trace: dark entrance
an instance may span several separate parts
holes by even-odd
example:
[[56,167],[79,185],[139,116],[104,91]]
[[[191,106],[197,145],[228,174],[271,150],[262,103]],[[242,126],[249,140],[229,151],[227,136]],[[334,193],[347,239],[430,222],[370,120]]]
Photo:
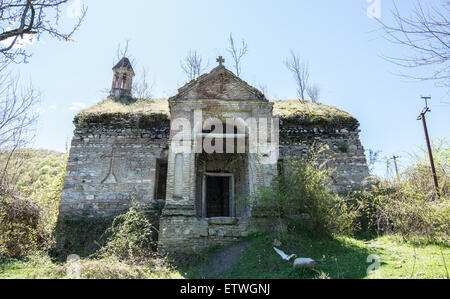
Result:
[[219,217],[230,217],[230,191],[231,177],[222,177],[206,176],[206,218]]
[[167,161],[158,159],[157,162],[156,169],[156,173],[155,196],[155,200],[161,201],[165,201],[166,199],[166,188],[167,176],[168,166]]

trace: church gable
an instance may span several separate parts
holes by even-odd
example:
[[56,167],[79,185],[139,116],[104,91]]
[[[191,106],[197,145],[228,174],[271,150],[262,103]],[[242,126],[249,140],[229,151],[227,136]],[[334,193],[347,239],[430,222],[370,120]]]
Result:
[[215,68],[208,74],[204,74],[197,79],[190,82],[183,87],[179,89],[179,94],[171,99],[185,100],[203,99],[229,100],[266,100],[264,95],[257,89],[249,85],[224,67],[221,63],[219,66]]

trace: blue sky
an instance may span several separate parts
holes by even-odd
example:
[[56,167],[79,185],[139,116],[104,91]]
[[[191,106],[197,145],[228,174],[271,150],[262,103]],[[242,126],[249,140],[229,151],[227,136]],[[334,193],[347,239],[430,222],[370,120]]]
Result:
[[[447,137],[450,132],[450,106],[447,91],[437,87],[431,82],[411,82],[395,74],[400,70],[382,58],[382,54],[396,56],[406,52],[382,38],[378,23],[367,16],[367,10],[371,4],[366,0],[336,1],[328,0],[303,1],[297,0],[229,0],[225,1],[205,0],[141,0],[102,0],[84,1],[89,8],[86,21],[75,37],[75,42],[59,42],[45,36],[27,48],[34,54],[29,64],[14,67],[25,82],[29,80],[42,91],[41,113],[34,148],[64,151],[66,141],[71,139],[73,130],[72,119],[79,108],[91,106],[105,98],[102,90],[111,86],[113,62],[118,44],[130,40],[130,50],[137,62],[136,73],[147,67],[154,82],[154,97],[168,97],[174,95],[177,89],[185,83],[186,79],[180,68],[180,61],[190,49],[196,49],[214,68],[216,56],[222,55],[230,62],[226,49],[230,32],[238,40],[244,38],[250,47],[243,63],[242,78],[252,85],[266,84],[270,99],[296,99],[296,88],[291,75],[283,64],[291,49],[309,62],[312,81],[322,88],[321,102],[348,111],[361,121],[361,140],[366,149],[382,150],[384,155],[398,154],[403,157],[424,143],[423,126],[416,119],[423,106],[420,95],[431,95],[433,99],[430,105],[432,112],[429,116],[429,129],[432,137]],[[384,22],[390,22],[391,0],[379,0],[381,5],[381,17]],[[412,9],[412,1],[398,1],[399,9],[406,12]],[[377,171],[382,175],[383,169],[380,164]],[[70,23],[70,12],[66,17]]]

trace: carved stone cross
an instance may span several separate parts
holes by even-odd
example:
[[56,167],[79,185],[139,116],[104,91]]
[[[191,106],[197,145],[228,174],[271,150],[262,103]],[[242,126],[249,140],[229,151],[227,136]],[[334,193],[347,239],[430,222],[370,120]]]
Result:
[[109,183],[110,184],[114,184],[118,183],[118,177],[115,171],[114,172],[115,159],[127,157],[126,155],[117,155],[116,153],[116,149],[117,151],[116,144],[112,146],[111,154],[106,154],[101,156],[101,158],[108,158],[110,159],[109,163],[109,167],[107,173],[105,177],[101,182],[101,184]]
[[225,59],[221,56],[220,55],[217,59],[217,63],[218,62],[221,67],[225,61]]

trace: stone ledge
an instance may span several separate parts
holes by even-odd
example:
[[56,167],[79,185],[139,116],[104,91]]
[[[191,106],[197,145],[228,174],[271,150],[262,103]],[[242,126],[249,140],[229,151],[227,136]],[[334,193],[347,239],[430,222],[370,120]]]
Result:
[[209,225],[234,225],[238,224],[239,220],[237,218],[227,217],[215,217],[213,218],[208,218],[207,220]]

